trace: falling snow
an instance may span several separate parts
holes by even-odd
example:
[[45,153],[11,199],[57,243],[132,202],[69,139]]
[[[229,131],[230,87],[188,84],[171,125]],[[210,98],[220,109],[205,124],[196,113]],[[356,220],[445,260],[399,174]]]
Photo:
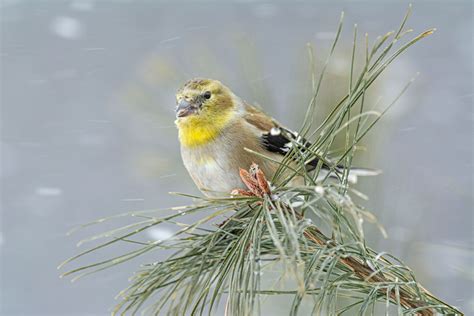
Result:
[[161,227],[157,228],[152,228],[147,231],[148,236],[154,240],[157,241],[161,241],[169,239],[173,236],[173,231],[172,231],[169,229]]
[[50,197],[55,196],[59,196],[62,194],[62,190],[60,188],[54,187],[37,187],[35,191],[36,195],[42,196],[46,196]]
[[51,29],[53,33],[60,37],[67,39],[76,39],[82,36],[83,32],[83,27],[81,23],[76,19],[71,17],[65,16],[61,16],[54,19],[51,24]]

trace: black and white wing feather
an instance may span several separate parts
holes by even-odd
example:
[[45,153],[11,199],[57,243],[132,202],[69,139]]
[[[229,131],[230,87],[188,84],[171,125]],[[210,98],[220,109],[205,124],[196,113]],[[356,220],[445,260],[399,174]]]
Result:
[[[302,152],[312,144],[306,140],[306,139],[298,135],[298,133],[289,130],[285,128],[279,126],[275,126],[270,129],[270,131],[263,133],[261,141],[265,149],[271,152],[280,154],[285,155],[293,148],[294,144],[302,147]],[[316,158],[307,163],[307,170],[310,171],[314,169],[317,165],[319,160]],[[326,165],[323,165],[323,168],[330,169],[330,166]]]
[[[305,148],[309,148],[312,144],[297,133],[289,130],[280,126],[273,126],[268,132],[264,132],[261,137],[261,142],[265,149],[273,153],[277,153],[284,156],[289,152],[295,144],[301,147],[301,152],[305,153]],[[351,168],[348,180],[353,183],[357,182],[357,176],[372,176],[380,174],[379,170],[368,169],[364,168]],[[337,177],[342,174],[344,170],[344,166],[340,165],[334,166],[327,163],[323,163],[322,168],[324,175],[332,169],[333,171],[331,174],[332,177]],[[306,164],[306,170],[311,171],[317,167],[319,160],[318,158],[314,158]]]

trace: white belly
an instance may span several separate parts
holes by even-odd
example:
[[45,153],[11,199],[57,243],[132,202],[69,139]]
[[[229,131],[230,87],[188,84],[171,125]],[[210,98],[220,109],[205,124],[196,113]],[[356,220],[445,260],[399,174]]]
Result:
[[184,164],[192,178],[198,187],[205,195],[215,197],[229,196],[230,192],[236,188],[245,188],[239,176],[239,168],[231,164],[229,158],[225,153],[212,151],[213,155],[209,154],[208,150],[191,150],[182,149],[182,155]]

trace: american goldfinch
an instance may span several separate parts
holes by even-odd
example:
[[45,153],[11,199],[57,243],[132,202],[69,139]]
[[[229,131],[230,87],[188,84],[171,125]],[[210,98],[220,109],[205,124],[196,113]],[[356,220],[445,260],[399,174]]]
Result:
[[[234,189],[244,188],[239,172],[240,168],[247,169],[255,162],[270,180],[280,164],[271,161],[280,162],[290,150],[295,141],[308,143],[295,133],[282,126],[275,120],[237,96],[227,87],[217,80],[197,78],[187,81],[182,88],[177,91],[176,98],[177,106],[175,123],[178,128],[182,159],[186,168],[196,185],[206,196],[213,197],[228,195]],[[377,172],[367,169],[351,169],[351,176],[364,175],[372,175]],[[314,160],[307,163],[306,168],[310,170],[315,168],[318,162]],[[250,151],[264,155],[270,159],[266,159]],[[323,171],[327,171],[329,166],[323,165]],[[340,166],[332,169],[341,172]]]

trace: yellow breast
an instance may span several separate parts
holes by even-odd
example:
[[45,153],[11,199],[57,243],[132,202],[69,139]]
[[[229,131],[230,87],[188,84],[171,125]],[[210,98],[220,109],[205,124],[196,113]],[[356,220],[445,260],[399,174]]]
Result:
[[198,146],[207,144],[217,138],[225,127],[229,122],[233,114],[231,113],[215,116],[207,116],[195,115],[179,119],[175,122],[179,130],[179,140],[183,146],[190,147]]

